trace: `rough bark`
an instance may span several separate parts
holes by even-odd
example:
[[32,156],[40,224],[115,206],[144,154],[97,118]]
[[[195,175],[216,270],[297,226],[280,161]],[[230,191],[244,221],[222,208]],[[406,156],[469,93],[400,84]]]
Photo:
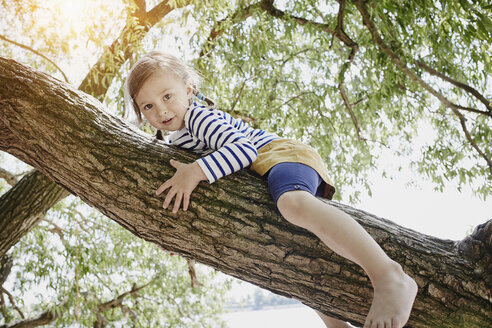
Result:
[[[34,170],[21,179],[18,183],[13,186],[11,190],[0,197],[0,257],[7,253],[8,250],[16,243],[42,219],[47,210],[53,206],[59,199],[68,196],[69,193],[38,171]],[[25,202],[25,198],[31,200],[30,202]]]
[[[39,223],[45,212],[59,201],[67,196],[68,192],[54,182],[45,177],[39,172],[35,171],[21,179],[19,187],[10,189],[0,200],[0,257],[4,255],[10,248],[18,242],[21,237]],[[117,74],[122,65],[131,57],[139,43],[149,29],[170,12],[173,8],[168,5],[167,1],[163,1],[147,12],[142,7],[141,2],[132,19],[136,22],[129,23],[122,30],[119,35],[105,51],[80,84],[79,89],[92,95],[102,101],[112,80]],[[14,234],[9,234],[13,231],[18,231]]]
[[[363,323],[372,299],[372,289],[368,279],[360,268],[333,253],[309,232],[291,225],[276,214],[264,180],[245,169],[213,184],[201,183],[193,194],[190,210],[175,214],[161,209],[162,199],[154,197],[154,190],[165,180],[171,177],[174,171],[168,164],[170,157],[187,163],[197,158],[193,154],[167,146],[105,111],[97,100],[50,77],[10,60],[0,59],[0,148],[37,168],[49,177],[136,235],[165,249],[196,260],[229,274],[280,294],[298,299],[309,306],[330,315],[358,324]],[[376,240],[418,283],[419,291],[408,327],[487,327],[492,325],[492,312],[490,243],[491,221],[462,242],[443,240],[416,232],[365,212],[336,202],[330,202],[356,219]]]

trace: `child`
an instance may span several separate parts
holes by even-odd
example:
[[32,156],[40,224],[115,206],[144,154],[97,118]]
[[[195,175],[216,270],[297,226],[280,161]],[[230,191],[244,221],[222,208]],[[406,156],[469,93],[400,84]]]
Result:
[[[334,207],[319,200],[314,196],[332,197],[335,190],[326,175],[322,159],[313,149],[293,140],[282,139],[272,133],[253,128],[223,112],[214,108],[214,103],[199,92],[200,79],[197,73],[177,58],[153,50],[139,60],[130,71],[126,87],[126,98],[131,104],[140,122],[143,117],[161,134],[159,130],[173,131],[169,138],[171,144],[205,155],[193,163],[185,164],[171,159],[170,163],[176,170],[174,176],[162,184],[156,191],[157,196],[169,188],[162,207],[166,209],[174,198],[173,213],[177,212],[181,206],[186,211],[189,205],[191,193],[201,180],[208,180],[210,184],[222,177],[251,165],[251,169],[267,177],[270,191],[280,214],[287,220],[314,233],[335,252],[361,266],[368,275],[374,288],[373,302],[363,328],[400,328],[406,324],[417,292],[417,286],[414,280],[404,273],[400,265],[389,258],[367,232],[350,216]],[[346,323],[319,313],[327,327],[350,327]],[[197,104],[195,98],[207,101],[208,107]]]

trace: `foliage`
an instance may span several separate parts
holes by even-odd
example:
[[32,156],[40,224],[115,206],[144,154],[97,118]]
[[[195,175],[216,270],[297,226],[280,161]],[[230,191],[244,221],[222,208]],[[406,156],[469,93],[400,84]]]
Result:
[[[102,314],[105,321],[125,326],[146,327],[216,327],[221,325],[219,316],[228,284],[218,278],[215,271],[202,266],[198,267],[197,277],[202,286],[193,288],[185,259],[167,254],[155,246],[142,240],[81,202],[72,195],[49,210],[45,220],[16,244],[12,253],[15,265],[7,285],[11,285],[12,293],[22,312],[39,313],[54,307],[61,314],[54,324],[58,326],[68,326],[76,324],[83,326],[92,326]],[[141,287],[138,292],[124,297],[121,305],[102,309],[102,304],[117,299],[120,295]],[[7,317],[11,320],[20,320],[19,314],[9,306]]]

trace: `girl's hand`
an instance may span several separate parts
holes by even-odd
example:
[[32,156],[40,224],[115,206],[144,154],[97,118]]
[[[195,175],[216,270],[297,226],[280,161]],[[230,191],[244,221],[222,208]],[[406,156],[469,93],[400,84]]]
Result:
[[156,191],[156,195],[160,195],[164,191],[169,188],[171,188],[167,194],[163,204],[163,208],[166,209],[169,205],[172,199],[176,197],[174,202],[173,213],[177,213],[181,203],[183,200],[183,210],[186,211],[188,207],[191,193],[202,180],[208,180],[197,162],[187,164],[171,159],[170,163],[176,170],[174,176],[161,185]]

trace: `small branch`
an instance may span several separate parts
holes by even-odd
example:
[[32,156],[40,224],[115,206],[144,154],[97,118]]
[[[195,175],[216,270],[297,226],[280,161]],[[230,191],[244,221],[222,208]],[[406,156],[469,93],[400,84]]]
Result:
[[[36,318],[24,320],[10,325],[3,325],[2,328],[32,328],[47,325],[51,323],[57,319],[58,317],[58,312],[53,309],[44,312]],[[62,308],[65,302],[61,303],[63,304],[58,305],[58,309]]]
[[345,78],[345,73],[353,61],[355,55],[358,50],[358,44],[351,39],[343,30],[343,21],[345,10],[346,4],[346,0],[341,0],[339,4],[339,10],[337,18],[337,25],[334,34],[340,40],[347,46],[352,49],[350,53],[347,61],[343,64],[339,74],[339,78],[340,82],[338,88],[340,92],[346,108],[348,110],[356,130],[357,136],[358,141],[361,142],[360,130],[357,119],[352,109],[352,107],[349,101],[344,88],[343,85]]
[[335,30],[333,34],[340,40],[348,47],[353,48],[348,58],[350,64],[352,63],[355,56],[359,48],[358,44],[351,39],[345,32],[343,28],[343,22],[346,4],[346,0],[341,0],[339,4],[339,10],[337,18],[337,25]]
[[186,259],[188,264],[190,279],[191,277],[191,285],[193,288],[197,288],[202,286],[202,285],[197,278],[196,274],[195,265],[195,261],[191,259],[187,258]]
[[5,294],[8,296],[10,302],[16,311],[18,312],[22,319],[25,319],[25,317],[22,311],[16,305],[12,295],[4,288],[2,287],[0,287],[0,293]]
[[353,123],[356,129],[357,137],[359,142],[363,141],[362,140],[360,134],[360,130],[357,119],[352,109],[352,107],[350,103],[343,87],[342,83],[338,84],[338,88],[340,92],[346,108],[347,108],[351,117]]
[[273,0],[265,0],[261,2],[260,8],[262,9],[274,17],[276,17],[285,20],[293,20],[299,24],[299,25],[303,25],[310,24],[332,35],[334,32],[328,24],[324,24],[309,20],[304,18],[291,15],[284,12],[274,7]]
[[5,179],[8,184],[12,186],[16,184],[18,180],[17,177],[17,176],[2,168],[0,168],[0,178],[1,178]]
[[70,83],[67,77],[58,65],[50,59],[41,53],[35,50],[28,46],[19,43],[9,39],[1,35],[0,34],[0,39],[13,44],[29,51],[30,51],[46,60],[56,68],[63,76],[65,80],[65,82]]
[[226,27],[226,23],[230,21],[243,21],[250,17],[252,12],[254,8],[259,8],[261,2],[257,2],[259,3],[252,4],[244,8],[240,8],[232,14],[221,20],[216,22],[212,28],[210,32],[209,36],[203,45],[200,53],[198,58],[202,59],[208,55],[212,51],[214,47],[214,41],[224,32]]
[[53,228],[49,229],[48,230],[48,231],[56,234],[59,236],[60,240],[64,240],[64,236],[63,233],[64,229],[58,226],[57,224],[50,220],[44,217],[41,220],[46,222],[54,226]]
[[5,301],[3,293],[0,292],[0,312],[1,312],[3,316],[5,321],[7,322],[8,319],[6,310]]
[[[134,295],[138,293],[138,292],[152,283],[152,281],[151,281],[146,284],[141,286],[140,287],[135,284],[133,284],[132,288],[130,291],[126,292],[107,302],[98,304],[97,307],[99,311],[99,313],[118,307],[126,307],[126,306],[122,304],[125,298],[130,295]],[[125,309],[127,310],[121,310],[124,312],[128,310],[128,308]]]
[[404,63],[390,48],[382,39],[374,23],[371,19],[363,0],[355,0],[356,6],[362,16],[364,25],[367,27],[376,43],[387,56],[412,80],[437,98],[445,106],[451,109],[458,118],[466,138],[471,145],[477,152],[487,163],[491,176],[492,174],[492,160],[488,158],[486,154],[480,149],[471,136],[466,125],[466,119],[459,111],[457,107],[441,94],[425,82]]
[[481,94],[477,90],[472,87],[460,82],[450,78],[434,69],[430,67],[421,61],[417,61],[417,65],[429,73],[442,79],[443,80],[448,82],[470,93],[478,99],[485,105],[489,112],[482,111],[475,109],[468,108],[457,106],[458,108],[485,115],[492,117],[492,108],[489,101]]
[[154,25],[170,12],[175,9],[185,7],[191,3],[193,2],[191,1],[180,1],[178,6],[174,7],[169,6],[169,1],[165,1],[163,0],[153,8],[146,13],[145,18],[146,24],[149,28],[150,27]]

